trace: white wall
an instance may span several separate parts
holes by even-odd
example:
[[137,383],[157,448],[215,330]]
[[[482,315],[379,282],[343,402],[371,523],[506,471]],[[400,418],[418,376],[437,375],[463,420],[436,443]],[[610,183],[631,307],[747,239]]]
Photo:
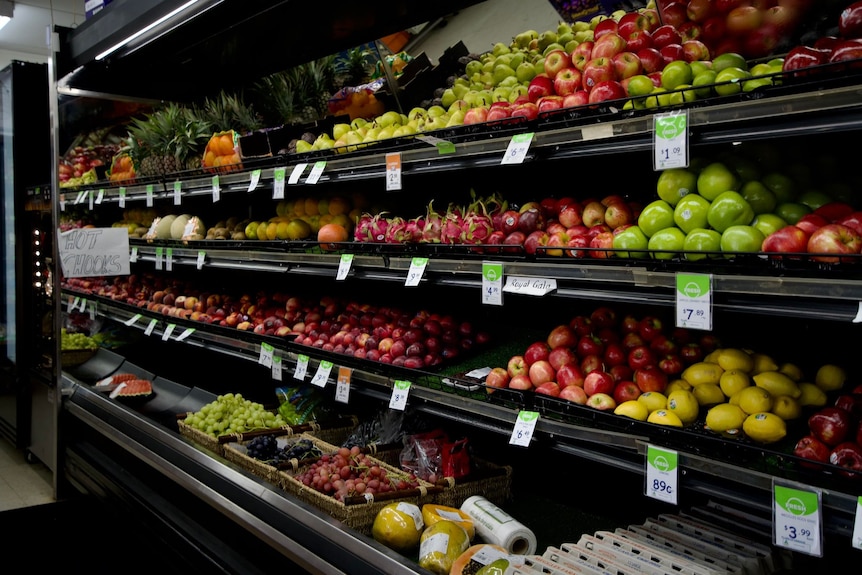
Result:
[[51,55],[47,34],[54,26],[73,27],[84,22],[84,0],[14,0],[14,14],[11,22],[0,30],[0,68],[5,67],[12,59],[45,63]]

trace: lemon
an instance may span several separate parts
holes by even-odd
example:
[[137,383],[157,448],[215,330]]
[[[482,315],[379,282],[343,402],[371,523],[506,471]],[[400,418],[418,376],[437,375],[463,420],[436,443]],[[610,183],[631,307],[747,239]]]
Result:
[[257,239],[257,230],[260,222],[250,222],[246,227],[244,231],[247,239],[252,240]]
[[631,418],[640,421],[646,421],[649,415],[649,411],[645,403],[637,400],[628,400],[619,404],[614,410],[614,414]]
[[768,391],[775,397],[782,395],[786,395],[797,398],[801,395],[801,391],[796,383],[789,376],[777,371],[769,371],[754,375],[752,378],[756,386],[764,388]]
[[755,374],[768,371],[778,371],[779,367],[776,363],[773,358],[765,354],[759,353],[752,353],[751,356],[754,362],[754,364],[751,373]]
[[694,388],[692,392],[697,401],[700,406],[710,406],[725,402],[727,398],[721,390],[719,386],[715,384],[702,384]]
[[842,388],[846,379],[846,374],[843,368],[832,364],[825,364],[819,368],[816,374],[814,383],[821,389],[825,391],[834,391]]
[[284,221],[277,223],[276,238],[282,240],[289,239],[289,223]]
[[676,390],[668,394],[667,399],[667,410],[677,415],[684,424],[689,424],[693,422],[697,419],[699,412],[699,403],[692,391],[684,390]]
[[704,362],[717,364],[719,355],[722,350],[720,348],[714,350],[706,355],[703,360]]
[[404,501],[389,503],[380,510],[375,517],[372,527],[373,538],[384,545],[398,551],[409,551],[413,549],[419,544],[421,535],[424,529],[424,522],[422,518],[421,510],[417,505]]
[[693,364],[689,366],[682,372],[681,377],[692,386],[696,387],[702,384],[713,384],[717,385],[724,370],[719,364],[702,361]]
[[770,411],[774,401],[772,395],[766,390],[760,387],[753,386],[738,391],[731,399],[736,398],[735,403],[745,412],[750,415],[751,414]]
[[828,400],[826,393],[821,388],[814,384],[809,382],[802,382],[798,384],[801,391],[801,396],[797,399],[801,406],[813,406],[820,407],[825,406]]
[[743,430],[748,437],[757,442],[762,443],[772,443],[786,437],[786,425],[783,419],[772,413],[764,412],[758,412],[749,415],[743,423]]
[[751,372],[754,367],[754,359],[747,353],[741,349],[731,348],[720,348],[716,360],[719,366],[725,370],[739,370],[747,373]]
[[733,430],[740,429],[747,415],[742,409],[735,405],[727,403],[723,403],[714,406],[707,411],[705,422],[707,427],[711,430],[717,433],[722,433]]
[[801,406],[797,399],[786,395],[782,395],[774,398],[773,406],[771,412],[778,416],[785,421],[798,418],[801,414]]
[[751,381],[748,374],[739,370],[728,370],[721,375],[719,385],[721,390],[725,396],[729,398],[742,389],[751,386]]
[[257,227],[256,234],[257,239],[264,241],[268,239],[267,233],[267,229],[270,223],[266,222],[260,222]]
[[669,396],[670,393],[677,390],[685,390],[690,391],[692,388],[691,384],[682,379],[677,379],[670,382],[667,386],[664,393]]
[[644,403],[650,413],[665,408],[667,403],[667,397],[663,394],[659,392],[645,392],[638,397],[637,401]]
[[790,363],[783,363],[778,369],[779,372],[783,373],[789,377],[796,382],[800,382],[803,378],[803,374],[801,368],[794,364]]
[[676,414],[665,409],[659,409],[650,413],[647,419],[648,422],[660,425],[679,427],[683,427],[683,423]]

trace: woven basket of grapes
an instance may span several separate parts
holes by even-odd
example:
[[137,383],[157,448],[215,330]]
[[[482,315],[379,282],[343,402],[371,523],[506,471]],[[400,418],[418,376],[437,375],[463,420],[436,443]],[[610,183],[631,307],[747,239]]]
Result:
[[224,457],[244,469],[269,482],[280,486],[280,480],[278,474],[280,470],[296,470],[305,460],[318,460],[323,453],[319,442],[314,442],[312,436],[305,434],[296,435],[292,434],[273,434],[259,435],[250,440],[233,442],[224,444]]
[[394,501],[405,501],[420,505],[433,502],[433,497],[443,489],[362,452],[359,447],[338,447],[313,438],[322,449],[323,455],[315,461],[307,461],[294,470],[280,470],[278,474],[282,488],[302,500],[320,509],[347,526],[370,536],[375,516],[385,505]]
[[88,361],[97,353],[97,349],[69,349],[61,351],[61,365],[65,367],[73,367],[81,365]]

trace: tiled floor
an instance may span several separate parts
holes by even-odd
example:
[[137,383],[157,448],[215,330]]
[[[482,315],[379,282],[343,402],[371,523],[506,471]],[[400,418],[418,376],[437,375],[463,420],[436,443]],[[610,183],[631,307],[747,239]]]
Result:
[[4,438],[0,437],[0,512],[15,509],[39,505],[54,502],[53,473],[41,462],[32,463],[27,462],[24,453],[16,448]]

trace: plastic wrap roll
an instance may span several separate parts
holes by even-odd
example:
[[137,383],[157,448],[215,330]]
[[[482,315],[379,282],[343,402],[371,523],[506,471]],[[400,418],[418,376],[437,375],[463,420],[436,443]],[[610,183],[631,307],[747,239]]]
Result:
[[482,496],[472,496],[462,503],[461,510],[466,513],[473,519],[476,532],[483,541],[501,546],[511,554],[527,555],[534,554],[537,546],[535,534],[529,529],[500,508]]

